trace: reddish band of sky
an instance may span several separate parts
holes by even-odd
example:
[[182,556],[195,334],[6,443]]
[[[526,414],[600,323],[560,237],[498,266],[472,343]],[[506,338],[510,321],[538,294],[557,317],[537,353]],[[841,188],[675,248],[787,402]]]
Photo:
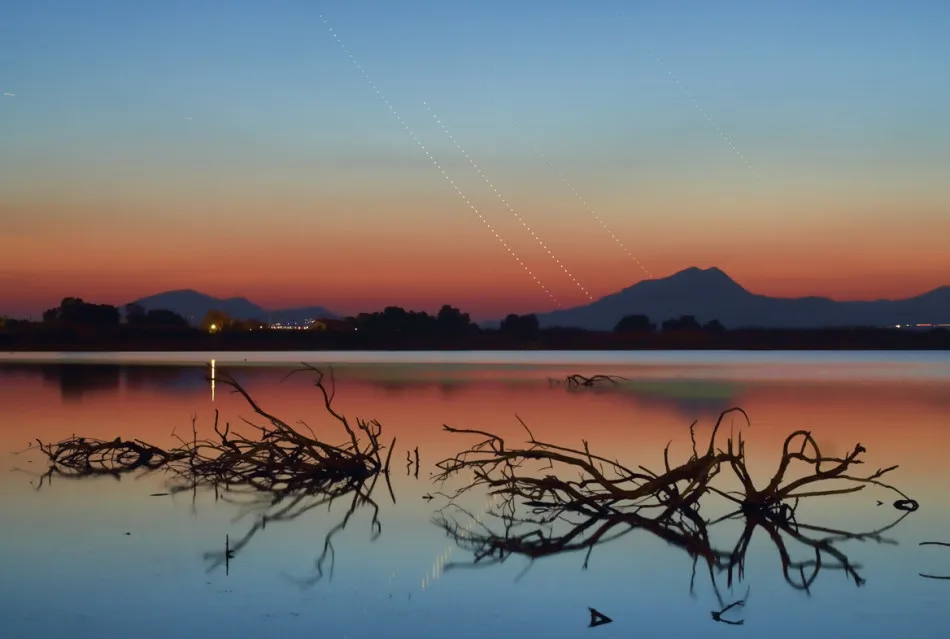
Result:
[[8,53],[0,62],[0,313],[36,315],[68,295],[116,305],[170,289],[192,288],[217,297],[244,296],[269,309],[318,304],[343,315],[392,305],[431,311],[448,302],[480,319],[555,308],[535,276],[567,307],[590,301],[575,280],[596,299],[646,277],[629,252],[658,277],[692,266],[719,266],[752,292],[780,296],[822,295],[840,299],[903,298],[950,284],[950,191],[947,187],[950,91],[932,79],[945,72],[947,6],[934,2],[911,11],[885,3],[716,6],[653,6],[629,15],[626,2],[538,10],[508,2],[413,6],[353,0],[318,9],[305,2],[282,11],[246,1],[225,10],[190,8],[186,16],[172,3],[89,6],[57,0],[55,12],[23,2],[0,25]]
[[[435,183],[432,196],[423,188],[396,204],[374,195],[342,197],[329,204],[316,198],[266,200],[236,194],[219,201],[131,196],[101,203],[69,201],[67,197],[15,198],[2,206],[4,219],[14,222],[0,237],[0,299],[7,314],[38,314],[66,296],[80,296],[90,301],[119,304],[166,290],[190,287],[217,297],[244,296],[269,309],[316,304],[347,314],[395,305],[431,311],[448,302],[483,320],[508,313],[550,310],[555,304],[455,195]],[[869,203],[863,208],[841,201],[824,216],[800,214],[797,202],[773,203],[768,215],[756,211],[762,203],[742,202],[732,212],[727,201],[705,200],[699,194],[666,199],[618,196],[598,213],[620,240],[657,278],[690,266],[719,266],[752,292],[780,296],[821,295],[843,300],[911,297],[950,282],[945,239],[950,236],[950,217],[890,215],[903,207],[898,201]],[[568,200],[546,201],[528,195],[510,198],[567,270],[596,298],[645,279],[646,274],[585,211]],[[589,302],[585,295],[501,205],[487,198],[483,211],[523,262],[566,307]]]

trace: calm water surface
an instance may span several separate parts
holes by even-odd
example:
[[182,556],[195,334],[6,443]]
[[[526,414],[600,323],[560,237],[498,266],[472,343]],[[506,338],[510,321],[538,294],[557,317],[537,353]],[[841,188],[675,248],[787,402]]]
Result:
[[[3,356],[0,362],[0,494],[3,516],[0,561],[0,637],[98,637],[108,632],[139,637],[278,636],[345,637],[572,637],[585,632],[605,637],[726,635],[838,637],[946,636],[950,582],[924,578],[918,574],[950,575],[950,548],[917,545],[922,541],[949,541],[950,357],[943,353],[679,353],[383,354],[124,354]],[[667,442],[674,462],[686,461],[690,451],[689,424],[696,419],[701,440],[722,410],[739,405],[751,415],[752,427],[726,422],[747,439],[750,472],[763,485],[774,471],[785,436],[799,427],[811,430],[826,454],[845,455],[859,442],[867,448],[865,471],[900,463],[888,479],[920,503],[920,508],[877,537],[833,542],[854,570],[850,575],[826,554],[808,591],[797,588],[799,570],[785,571],[776,545],[764,531],[756,533],[734,578],[694,566],[689,554],[642,530],[595,546],[584,569],[586,548],[533,561],[514,555],[501,564],[466,569],[473,556],[436,525],[445,499],[426,500],[435,463],[474,443],[472,437],[444,432],[441,424],[498,432],[514,444],[525,440],[516,413],[540,439],[576,448],[586,438],[594,451],[660,470]],[[301,419],[333,444],[344,441],[306,376],[285,378],[295,361],[335,364],[338,411],[382,422],[385,441],[397,437],[391,481],[396,504],[383,487],[372,494],[380,508],[376,530],[371,508],[359,508],[333,536],[321,579],[315,563],[324,551],[326,536],[345,519],[349,500],[306,512],[294,520],[271,522],[241,546],[227,567],[217,564],[227,535],[233,547],[259,522],[259,512],[206,492],[150,496],[167,491],[163,475],[39,482],[45,459],[34,452],[13,456],[33,439],[56,440],[72,435],[137,438],[165,447],[176,445],[171,433],[190,435],[193,416],[200,433],[210,432],[215,409],[234,427],[253,415],[243,400],[206,381],[213,358],[216,378],[231,372],[266,409],[292,423]],[[904,514],[891,507],[895,494],[876,488],[849,495],[813,499],[799,510],[798,522],[861,533],[888,526]],[[575,393],[546,380],[572,373],[608,372],[630,378],[618,388]],[[816,551],[788,537],[788,557],[812,574]],[[728,525],[715,528],[711,545],[731,552],[742,530]],[[747,598],[723,618],[745,620],[742,628],[714,622],[709,612],[720,609],[724,603]],[[612,617],[613,623],[589,630],[589,605]],[[422,462],[418,479],[405,458],[417,446]],[[485,501],[478,495],[460,504],[479,514]],[[479,515],[484,526],[502,531],[491,515]],[[441,513],[464,523],[456,509]]]

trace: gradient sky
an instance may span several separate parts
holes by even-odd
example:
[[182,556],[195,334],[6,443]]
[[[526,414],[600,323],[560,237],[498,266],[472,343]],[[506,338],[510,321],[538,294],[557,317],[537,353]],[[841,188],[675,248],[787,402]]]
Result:
[[269,308],[316,303],[346,313],[397,304],[424,310],[452,302],[478,317],[553,309],[553,303],[475,216],[387,109],[327,31],[321,12],[412,131],[536,276],[568,307],[589,301],[483,182],[424,108],[427,102],[498,190],[573,276],[596,298],[637,282],[646,275],[596,221],[540,155],[545,153],[626,247],[657,277],[691,266],[719,266],[752,291],[776,295],[818,294],[847,299],[911,296],[950,282],[950,129],[945,116],[950,110],[950,4],[941,0],[908,2],[654,2],[555,0],[263,2],[187,0],[32,0],[9,3],[0,22],[0,94],[0,131],[0,313],[37,313],[67,295],[116,304],[171,288],[193,288],[218,296],[243,295]]

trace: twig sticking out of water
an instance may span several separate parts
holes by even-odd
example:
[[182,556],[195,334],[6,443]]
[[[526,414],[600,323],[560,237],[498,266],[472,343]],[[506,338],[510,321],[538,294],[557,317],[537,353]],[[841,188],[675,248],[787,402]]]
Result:
[[591,607],[587,607],[590,613],[590,618],[589,627],[591,628],[611,623],[614,621],[611,618],[605,615],[601,612]]
[[723,619],[723,615],[735,607],[744,607],[745,603],[744,599],[733,602],[725,606],[718,611],[711,611],[710,613],[713,621],[723,623],[729,625],[744,625],[744,619],[736,620]]

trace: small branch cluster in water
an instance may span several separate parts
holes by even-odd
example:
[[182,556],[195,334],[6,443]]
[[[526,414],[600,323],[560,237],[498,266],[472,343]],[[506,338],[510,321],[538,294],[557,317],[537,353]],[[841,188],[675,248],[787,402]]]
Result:
[[563,383],[560,379],[554,378],[548,378],[549,385],[553,386],[557,386],[564,383],[569,389],[586,388],[593,388],[607,386],[616,386],[625,381],[630,381],[625,377],[602,374],[598,374],[588,377],[578,374],[573,374],[564,378]]
[[[483,439],[454,457],[439,462],[436,479],[444,482],[460,475],[467,484],[444,495],[452,500],[480,487],[501,504],[491,512],[504,525],[501,531],[493,530],[452,501],[435,520],[458,544],[472,551],[475,563],[500,563],[513,554],[534,558],[586,549],[588,560],[593,547],[637,529],[645,530],[686,551],[693,559],[706,561],[714,583],[716,569],[728,571],[731,586],[734,569],[742,576],[745,554],[755,529],[761,526],[779,551],[786,580],[795,587],[807,591],[823,565],[843,570],[858,586],[864,582],[857,569],[832,543],[848,538],[884,541],[880,534],[897,524],[862,534],[803,524],[795,519],[801,499],[858,492],[871,484],[891,491],[902,497],[893,504],[901,510],[916,502],[880,479],[898,467],[892,466],[864,476],[851,473],[865,450],[859,443],[846,457],[825,456],[809,431],[798,430],[786,437],[777,471],[763,488],[757,488],[748,470],[742,434],[727,439],[723,449],[716,442],[724,419],[731,414],[749,418],[739,407],[722,412],[704,449],[696,444],[695,422],[691,427],[692,455],[683,464],[671,465],[668,445],[663,453],[663,470],[657,473],[643,466],[630,467],[592,452],[586,440],[578,450],[540,441],[519,417],[528,438],[526,447],[511,447],[500,437],[490,432],[444,427],[450,433],[476,435]],[[746,522],[737,544],[729,551],[716,551],[710,540],[710,528],[721,522],[738,519]],[[701,504],[710,496],[718,496],[733,506],[730,512],[712,521],[700,515]],[[785,540],[793,539],[814,551],[814,560],[792,562]],[[740,490],[724,490],[713,482],[724,469],[731,470]],[[789,472],[794,461],[810,465],[810,472],[792,479]],[[462,525],[460,517],[470,520]]]

